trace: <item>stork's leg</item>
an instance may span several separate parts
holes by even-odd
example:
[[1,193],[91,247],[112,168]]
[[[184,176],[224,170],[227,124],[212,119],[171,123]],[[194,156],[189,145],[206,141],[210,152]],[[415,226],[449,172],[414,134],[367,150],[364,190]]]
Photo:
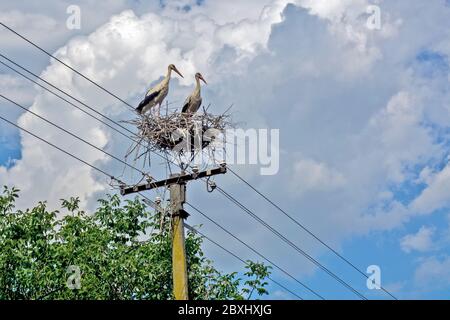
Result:
[[158,107],[157,112],[157,116],[160,117],[160,115],[161,103],[159,103],[157,109]]

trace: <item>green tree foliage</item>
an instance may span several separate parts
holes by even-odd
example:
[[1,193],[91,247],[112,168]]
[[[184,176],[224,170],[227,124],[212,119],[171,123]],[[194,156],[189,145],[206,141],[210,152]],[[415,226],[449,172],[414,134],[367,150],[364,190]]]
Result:
[[[45,202],[40,202],[34,208],[23,211],[15,209],[15,201],[19,195],[18,190],[5,188],[0,198],[0,299],[173,299],[172,291],[171,228],[168,222],[161,225],[159,216],[149,212],[144,203],[138,198],[121,203],[120,198],[115,195],[99,200],[99,207],[92,215],[80,210],[78,197],[62,201],[61,211],[49,212]],[[191,299],[250,299],[256,292],[259,296],[267,294],[265,280],[270,274],[269,268],[262,264],[248,261],[242,280],[237,273],[225,274],[218,271],[204,255],[202,249],[202,238],[190,231],[186,238],[186,246],[189,269],[189,295]]]

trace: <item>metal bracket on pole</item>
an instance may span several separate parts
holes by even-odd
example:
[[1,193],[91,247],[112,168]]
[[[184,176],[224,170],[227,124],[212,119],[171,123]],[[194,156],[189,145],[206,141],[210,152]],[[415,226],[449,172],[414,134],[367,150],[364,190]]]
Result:
[[130,187],[121,187],[121,195],[126,195],[143,191],[150,190],[161,187],[167,187],[173,184],[181,183],[199,179],[213,176],[219,174],[226,174],[227,170],[226,166],[221,166],[221,167],[208,170],[196,173],[191,173],[189,174],[185,173],[175,176],[173,174],[170,178],[162,180],[138,185]]

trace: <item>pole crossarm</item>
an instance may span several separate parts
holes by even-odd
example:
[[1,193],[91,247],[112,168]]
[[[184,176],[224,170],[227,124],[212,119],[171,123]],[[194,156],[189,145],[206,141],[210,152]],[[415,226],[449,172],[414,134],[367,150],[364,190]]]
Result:
[[153,182],[151,181],[144,184],[137,185],[132,187],[122,187],[120,192],[122,196],[131,194],[162,187],[169,186],[173,184],[177,184],[199,179],[212,176],[219,174],[226,174],[227,170],[226,166],[220,166],[220,167],[203,171],[196,173],[182,173],[181,175],[158,181]]

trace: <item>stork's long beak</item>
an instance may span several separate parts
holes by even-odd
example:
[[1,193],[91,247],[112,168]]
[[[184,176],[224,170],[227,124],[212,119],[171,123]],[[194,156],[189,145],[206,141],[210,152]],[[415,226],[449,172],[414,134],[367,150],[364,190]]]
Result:
[[184,78],[184,77],[176,67],[174,65],[174,69],[173,69],[177,74],[183,78]]
[[201,80],[206,84],[208,83],[206,81],[203,77],[203,76],[198,77],[201,79],[199,80]]

